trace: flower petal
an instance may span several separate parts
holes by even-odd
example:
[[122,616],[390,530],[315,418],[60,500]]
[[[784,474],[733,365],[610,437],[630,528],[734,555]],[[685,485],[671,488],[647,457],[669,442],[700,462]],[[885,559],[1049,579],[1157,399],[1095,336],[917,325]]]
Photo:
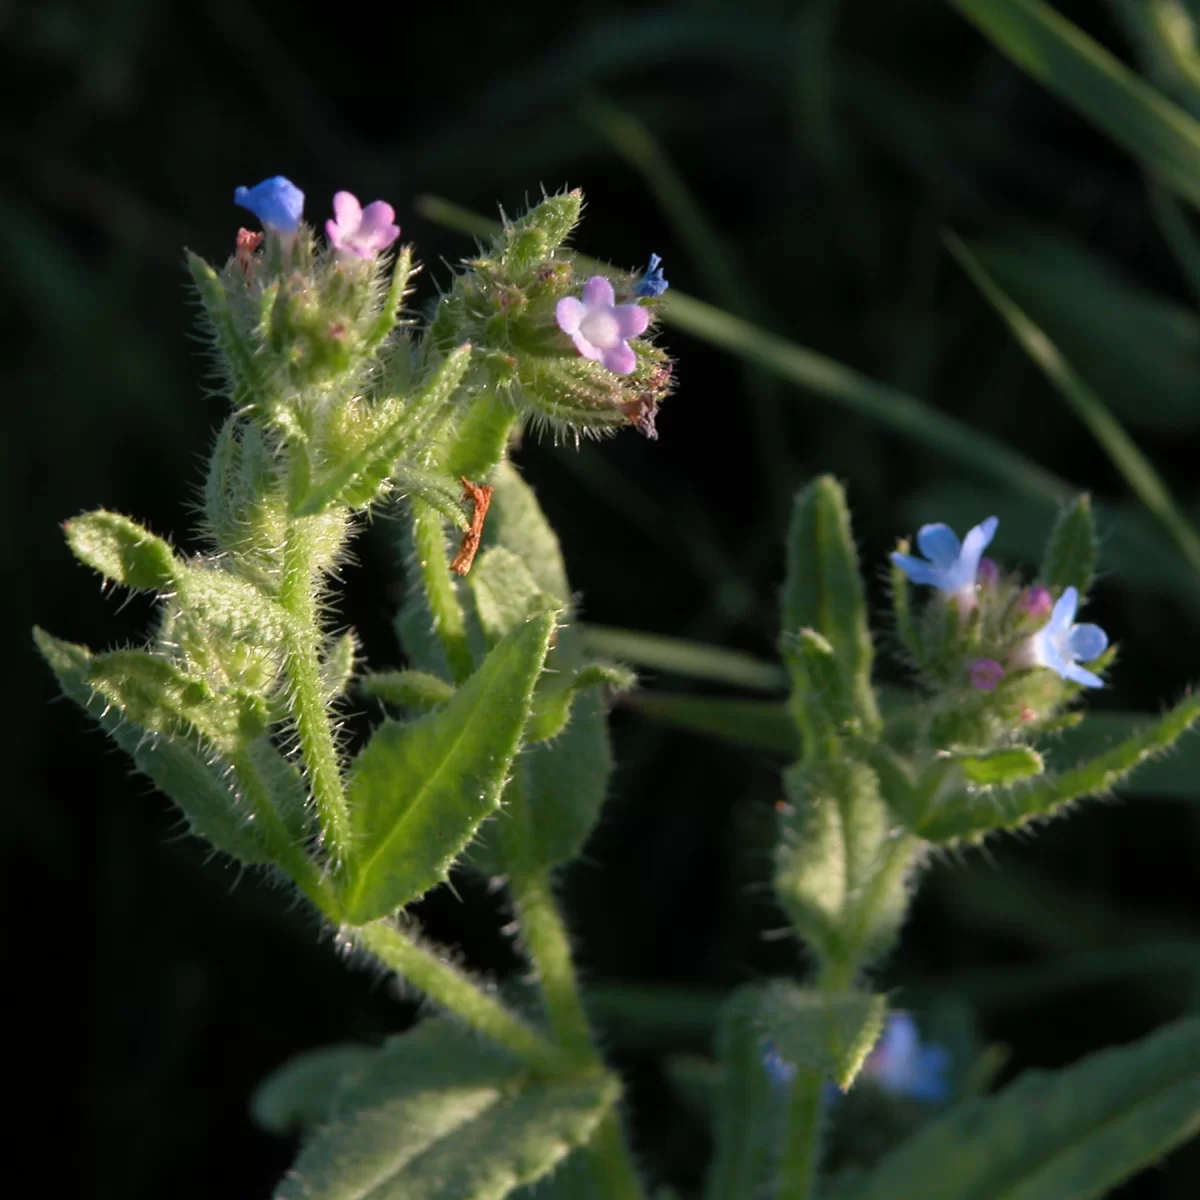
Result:
[[343,236],[352,235],[357,232],[362,223],[363,211],[357,198],[347,191],[339,191],[333,196],[332,205],[336,220],[341,229]]
[[1089,662],[1099,657],[1107,649],[1108,637],[1104,630],[1095,624],[1080,624],[1074,626],[1069,633],[1068,643],[1074,657],[1084,662]]
[[603,276],[595,275],[588,279],[583,288],[583,303],[590,308],[599,307],[612,307],[614,303],[614,292],[611,282]]
[[581,300],[573,296],[568,296],[559,300],[556,306],[556,320],[559,327],[563,332],[569,335],[576,334],[587,311],[586,307]]
[[638,305],[620,305],[613,309],[619,331],[623,338],[636,337],[645,331],[649,323],[650,317],[650,311]]
[[892,562],[900,568],[913,583],[934,586],[940,586],[944,578],[944,571],[932,565],[924,560],[897,552],[893,552],[890,557]]
[[1072,586],[1066,589],[1055,604],[1047,628],[1059,631],[1066,632],[1073,625],[1078,606],[1079,595],[1076,587]]
[[951,567],[959,557],[961,545],[957,536],[948,525],[939,523],[923,525],[918,531],[916,539],[918,547],[922,554],[937,567],[945,569]]
[[605,349],[600,356],[600,360],[604,366],[615,374],[624,375],[631,373],[636,365],[636,356],[627,342],[621,341],[614,346]]
[[593,361],[600,360],[606,352],[595,346],[579,331],[570,336],[581,356]]
[[1075,663],[1070,663],[1061,673],[1063,678],[1080,684],[1084,686],[1095,688],[1102,688],[1104,684],[1102,679]]
[[381,200],[370,203],[361,213],[361,227],[364,234],[383,232],[395,223],[395,211],[391,205]]

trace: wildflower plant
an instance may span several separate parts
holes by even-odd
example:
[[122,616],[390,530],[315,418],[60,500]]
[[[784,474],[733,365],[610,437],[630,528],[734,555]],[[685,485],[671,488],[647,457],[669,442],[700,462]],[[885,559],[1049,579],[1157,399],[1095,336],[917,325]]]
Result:
[[[98,653],[37,630],[37,644],[62,686],[181,810],[192,833],[238,863],[288,882],[322,919],[346,955],[382,964],[427,997],[437,1012],[378,1047],[334,1046],[284,1066],[255,1098],[261,1121],[306,1135],[297,1162],[275,1193],[283,1200],[497,1200],[546,1179],[531,1196],[646,1197],[617,1112],[623,1085],[598,1053],[552,883],[555,870],[579,856],[601,812],[612,767],[605,701],[634,682],[630,670],[586,653],[555,534],[507,454],[515,434],[528,425],[569,441],[633,427],[648,435],[673,379],[670,360],[651,335],[666,283],[657,255],[642,274],[582,271],[565,245],[581,214],[578,191],[546,197],[463,265],[422,323],[404,310],[415,266],[388,204],[338,192],[322,241],[302,219],[303,193],[279,176],[234,195],[264,226],[240,233],[224,267],[188,257],[230,412],[212,446],[201,506],[202,551],[187,554],[124,515],[96,510],[65,524],[70,550],[109,584],[157,596],[156,624],[146,645]],[[1030,587],[982,557],[998,531],[991,517],[959,539],[946,525],[927,526],[891,557],[892,630],[916,683],[908,702],[885,706],[871,678],[875,651],[844,491],[823,477],[797,495],[788,543],[780,641],[802,753],[784,774],[774,872],[775,896],[815,963],[811,981],[747,985],[726,1002],[719,1030],[710,1200],[814,1195],[830,1085],[849,1090],[860,1071],[897,1099],[948,1106],[947,1056],[871,986],[871,974],[896,941],[922,869],[938,851],[1031,824],[1112,786],[1150,755],[1165,749],[1200,716],[1200,700],[1189,697],[1133,738],[1056,775],[1043,750],[1115,659],[1102,631],[1074,620],[1091,586],[1097,546],[1087,497],[1066,509],[1051,533],[1039,579]],[[518,1009],[422,938],[406,907],[446,880],[455,864],[506,881],[537,996]],[[335,631],[335,585],[356,527],[375,514],[393,519],[404,552],[408,598],[396,622],[405,668],[369,668],[352,631]],[[1019,1104],[1006,1092],[959,1117],[953,1105],[870,1173],[834,1184],[844,1198],[925,1195],[945,1139],[1004,1136]],[[351,756],[341,725],[352,695],[375,697],[389,713]],[[1174,1059],[1190,1030],[1121,1054]],[[942,1178],[941,1197],[981,1195],[967,1169]],[[1121,1073],[1117,1060],[1074,1068],[1080,1079]]]

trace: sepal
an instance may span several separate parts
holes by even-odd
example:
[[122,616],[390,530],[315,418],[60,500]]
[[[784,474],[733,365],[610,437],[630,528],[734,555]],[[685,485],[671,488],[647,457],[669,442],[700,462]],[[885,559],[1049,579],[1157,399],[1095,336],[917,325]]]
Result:
[[1093,582],[1098,552],[1098,544],[1089,494],[1083,493],[1061,511],[1049,536],[1045,550],[1040,575],[1041,581],[1057,595],[1072,586],[1078,589],[1081,596],[1086,596]]

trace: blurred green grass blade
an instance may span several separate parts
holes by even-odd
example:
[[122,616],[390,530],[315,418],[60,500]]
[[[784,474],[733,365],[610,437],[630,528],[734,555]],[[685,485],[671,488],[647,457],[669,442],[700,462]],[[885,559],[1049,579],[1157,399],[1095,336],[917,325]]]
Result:
[[[664,321],[875,422],[897,432],[975,472],[995,478],[1016,490],[1057,504],[1070,498],[1079,490],[1002,443],[900,391],[874,381],[830,359],[728,313],[671,289],[662,308]],[[415,203],[424,218],[480,238],[494,236],[500,225],[438,197],[422,196]],[[585,269],[601,264],[580,256]]]
[[638,691],[622,699],[624,704],[653,719],[682,730],[720,738],[741,746],[777,755],[790,761],[799,756],[800,746],[795,727],[784,704],[772,701],[717,697],[701,697],[684,694],[653,691]]
[[1200,302],[1200,244],[1184,210],[1174,195],[1152,176],[1147,177],[1147,191],[1151,207],[1160,231],[1171,250],[1191,290],[1195,301]]
[[960,239],[950,234],[947,239],[949,248],[987,300],[1009,326],[1014,336],[1059,392],[1096,439],[1143,504],[1161,523],[1192,567],[1200,573],[1200,538],[1176,504],[1164,482],[1101,400],[1084,382],[1051,341],[1002,290]]
[[638,666],[760,691],[781,692],[788,686],[783,667],[745,653],[672,637],[592,624],[582,625],[585,647],[593,653],[614,658]]
[[1200,208],[1200,124],[1125,66],[1099,44],[1040,0],[947,0],[1020,67],[1076,109],[1174,189]]
[[[1101,392],[1114,414],[1127,428],[1175,433],[1200,427],[1200,318],[1194,310],[1142,289],[1114,269],[1110,261],[1067,237],[1040,234],[1002,242],[971,243],[970,252],[1006,296],[1055,344],[1090,386]],[[1178,203],[1169,193],[1157,188],[1170,204]]]

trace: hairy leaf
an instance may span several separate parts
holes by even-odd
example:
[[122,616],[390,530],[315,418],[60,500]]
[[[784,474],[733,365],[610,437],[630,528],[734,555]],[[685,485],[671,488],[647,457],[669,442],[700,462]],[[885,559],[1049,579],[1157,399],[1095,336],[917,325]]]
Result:
[[426,1020],[408,1033],[389,1040],[360,1077],[341,1090],[330,1122],[311,1139],[276,1194],[276,1200],[501,1200],[514,1189],[550,1173],[572,1148],[583,1145],[618,1096],[617,1081],[598,1071],[557,1079],[537,1080],[501,1051],[484,1046],[446,1020]]
[[920,1196],[924,1200],[1093,1200],[1139,1169],[1151,1163],[1200,1130],[1200,1020],[1189,1017],[1129,1046],[1103,1051],[1059,1072],[1030,1071],[995,1096],[965,1101],[884,1157],[865,1178],[836,1191],[832,1200],[889,1200],[903,1196]]
[[346,920],[360,924],[386,914],[416,898],[441,882],[484,818],[497,807],[504,782],[519,747],[534,688],[548,649],[555,618],[546,613],[515,629],[501,641],[445,707],[411,723],[385,720],[353,764],[348,791],[355,843],[341,882]]

